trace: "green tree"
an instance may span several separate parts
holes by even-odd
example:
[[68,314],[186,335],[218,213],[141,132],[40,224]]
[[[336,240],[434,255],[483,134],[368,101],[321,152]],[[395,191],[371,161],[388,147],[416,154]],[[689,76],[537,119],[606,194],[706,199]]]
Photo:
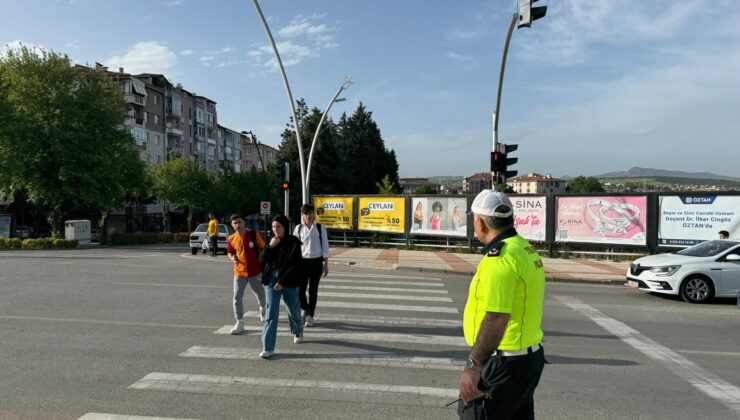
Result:
[[391,180],[390,176],[386,175],[380,182],[376,183],[377,193],[381,195],[387,195],[398,194],[399,190],[397,186]]
[[582,193],[597,193],[604,192],[603,186],[597,178],[593,177],[577,176],[573,180],[569,182],[567,189],[569,192]]
[[433,186],[429,185],[424,185],[416,189],[415,194],[421,194],[432,195],[440,193]]
[[47,218],[55,235],[59,235],[64,216],[73,208],[95,208],[105,212],[122,203],[127,192],[142,187],[136,183],[142,179],[143,167],[133,146],[131,135],[123,128],[125,106],[119,87],[112,81],[100,73],[79,71],[71,67],[68,57],[55,53],[23,47],[7,51],[0,59],[0,194],[10,196],[19,191],[24,191],[29,202],[47,211]]
[[342,162],[351,167],[346,177],[346,192],[354,194],[366,194],[373,193],[376,189],[376,184],[382,180],[385,176],[389,176],[389,181],[399,190],[398,164],[395,151],[386,149],[385,144],[378,127],[372,117],[372,112],[367,111],[366,107],[361,102],[352,116],[343,114],[339,122],[339,140],[338,144]]
[[154,180],[153,191],[156,196],[165,202],[165,212],[171,206],[186,208],[188,212],[187,221],[189,230],[193,228],[193,216],[196,211],[211,210],[211,206],[215,205],[214,199],[214,188],[216,177],[197,161],[178,157],[153,167]]

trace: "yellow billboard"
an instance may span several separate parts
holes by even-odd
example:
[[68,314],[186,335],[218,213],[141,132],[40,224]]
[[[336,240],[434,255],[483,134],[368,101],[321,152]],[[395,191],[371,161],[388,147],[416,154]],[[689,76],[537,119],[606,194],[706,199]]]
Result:
[[327,228],[334,229],[353,230],[353,197],[323,196],[325,197],[314,197],[314,202],[316,222],[322,224]]
[[405,233],[405,197],[359,197],[358,202],[359,209],[358,214],[358,230],[400,233]]

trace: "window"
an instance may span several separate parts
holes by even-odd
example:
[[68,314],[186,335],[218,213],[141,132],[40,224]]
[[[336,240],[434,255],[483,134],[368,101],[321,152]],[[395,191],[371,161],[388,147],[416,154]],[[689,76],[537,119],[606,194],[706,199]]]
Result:
[[154,115],[154,124],[157,125],[159,124],[159,119],[158,115]]
[[198,108],[196,110],[196,121],[200,123],[203,123],[204,121],[204,114],[202,109]]
[[151,95],[153,96],[154,104],[157,105],[158,103],[158,95],[154,94],[156,95]]
[[160,145],[160,137],[159,135],[155,135],[155,143],[156,145]]
[[215,147],[213,146],[208,146],[208,156],[212,157],[215,156]]
[[144,111],[144,123],[147,123],[148,121],[148,112]]
[[160,164],[161,162],[161,158],[158,154],[157,159],[157,164]]

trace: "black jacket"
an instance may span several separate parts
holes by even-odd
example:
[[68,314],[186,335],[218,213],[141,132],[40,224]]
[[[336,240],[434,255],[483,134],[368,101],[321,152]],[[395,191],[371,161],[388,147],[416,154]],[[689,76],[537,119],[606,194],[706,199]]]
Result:
[[300,274],[301,252],[301,243],[298,238],[291,234],[287,234],[278,244],[274,249],[266,245],[261,253],[260,260],[263,272],[262,282],[265,286],[269,283],[275,270],[279,273],[277,281],[284,287],[299,287],[301,278]]

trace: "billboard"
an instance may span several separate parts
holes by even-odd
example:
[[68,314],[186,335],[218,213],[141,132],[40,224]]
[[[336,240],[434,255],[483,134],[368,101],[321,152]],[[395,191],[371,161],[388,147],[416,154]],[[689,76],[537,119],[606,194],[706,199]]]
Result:
[[509,196],[514,208],[514,215],[515,227],[519,235],[531,241],[538,241],[542,242],[546,241],[546,196]]
[[442,197],[431,196],[427,197],[412,197],[411,216],[412,225],[410,231],[413,234],[419,234],[441,236],[467,237],[467,199],[464,197]]
[[658,245],[667,246],[688,246],[712,239],[718,239],[718,231],[723,230],[729,231],[731,239],[740,237],[740,196],[694,195],[672,195],[659,197],[659,216]]
[[382,197],[374,196],[372,197],[358,197],[358,204],[359,208],[358,215],[358,230],[397,233],[405,233],[405,197]]
[[351,230],[354,228],[353,223],[353,197],[324,196],[326,197],[314,197],[314,202],[316,222],[321,224],[331,229],[336,229]]
[[618,244],[625,245],[646,245],[646,218],[647,196],[607,196],[573,197],[556,197],[556,225],[555,242],[576,242]]

